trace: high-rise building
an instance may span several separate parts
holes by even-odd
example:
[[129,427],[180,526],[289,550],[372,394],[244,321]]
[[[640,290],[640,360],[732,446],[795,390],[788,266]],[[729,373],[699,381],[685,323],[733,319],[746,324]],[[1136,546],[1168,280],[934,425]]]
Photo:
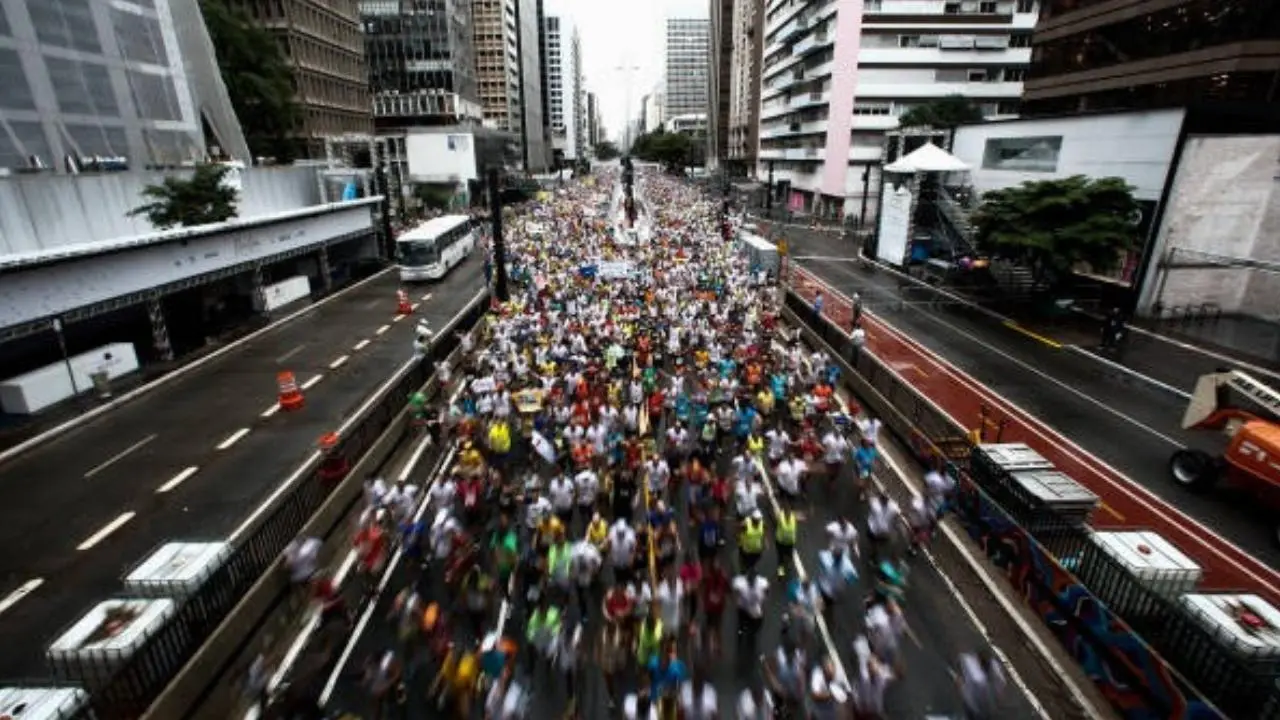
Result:
[[583,73],[581,39],[579,34],[575,28],[570,41],[571,50],[569,83],[573,94],[573,130],[575,135],[574,146],[576,150],[575,159],[584,160],[589,157],[591,148],[588,142],[588,113],[586,103],[586,92]]
[[884,132],[898,127],[898,117],[909,109],[955,94],[975,101],[987,118],[1016,116],[1030,56],[1030,40],[1037,16],[1036,3],[1022,0],[920,2],[916,0],[836,0],[822,4],[799,4],[784,0],[766,0],[760,122],[760,161],[773,164],[777,179],[790,185],[786,206],[795,211],[833,217],[871,215],[875,207],[863,199],[878,197],[879,171],[883,156]]
[[472,11],[470,0],[398,0],[361,0],[360,8],[364,29],[375,127],[381,132],[412,127],[478,123],[483,117],[478,97],[472,28]]
[[730,32],[733,39],[730,61],[728,128],[726,154],[728,163],[736,173],[747,174],[755,170],[759,148],[760,80],[764,17],[764,0],[734,0]]
[[576,160],[585,141],[585,125],[581,111],[581,65],[579,56],[580,43],[576,30],[567,16],[547,14],[544,18],[544,31],[543,36],[546,53],[546,72],[553,155],[560,162]]
[[485,125],[490,128],[522,137],[522,119],[518,33],[516,0],[472,0],[472,25],[478,93]]
[[666,25],[664,52],[665,101],[664,114],[668,117],[691,114],[707,114],[710,94],[708,78],[710,62],[710,20],[703,18],[667,18]]
[[324,157],[325,138],[350,133],[368,133],[372,127],[369,100],[369,72],[365,57],[365,40],[361,30],[361,4],[354,0],[283,0],[279,2],[253,2],[238,0],[235,4],[249,12],[259,24],[273,32],[293,67],[297,101],[302,117],[300,132],[301,147],[309,157]]
[[517,0],[517,51],[521,97],[521,140],[524,170],[534,173],[545,173],[550,165],[548,126],[546,122],[546,96],[543,81],[541,39],[541,12],[542,0]]
[[[167,167],[205,159],[215,145],[221,154],[248,162],[249,151],[216,64],[214,50],[196,0],[173,0],[163,3],[116,3],[105,0],[8,0],[0,5],[0,173],[43,170],[74,172],[92,167],[128,168]],[[206,137],[201,125],[208,125],[213,137]]]
[[717,167],[726,163],[728,152],[732,80],[733,72],[732,66],[735,30],[734,13],[735,0],[709,0],[710,10],[710,47],[708,72],[707,149],[708,166]]
[[1206,103],[1280,104],[1280,3],[1272,0],[1114,0],[1104,3],[1085,3],[1078,0],[1041,0],[1042,12],[1033,40],[1032,62],[1023,98],[1026,113],[1055,114],[1118,109],[1142,109]]
[[586,104],[587,132],[587,147],[593,150],[598,145],[601,140],[600,135],[600,122],[598,102],[596,94],[591,92],[585,92]]

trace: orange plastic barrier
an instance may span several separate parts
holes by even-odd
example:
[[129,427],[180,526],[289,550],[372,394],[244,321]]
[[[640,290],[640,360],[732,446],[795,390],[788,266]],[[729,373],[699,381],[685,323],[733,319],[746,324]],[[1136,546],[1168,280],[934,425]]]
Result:
[[397,290],[397,314],[402,315],[407,315],[412,314],[413,310],[408,294],[405,290]]
[[282,371],[277,376],[279,392],[278,402],[281,409],[287,411],[293,411],[302,408],[305,404],[305,400],[294,375],[291,371]]

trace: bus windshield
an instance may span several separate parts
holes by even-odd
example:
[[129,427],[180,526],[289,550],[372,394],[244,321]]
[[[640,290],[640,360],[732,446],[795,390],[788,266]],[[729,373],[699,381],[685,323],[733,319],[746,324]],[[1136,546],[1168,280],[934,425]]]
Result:
[[428,240],[408,241],[398,243],[399,260],[402,265],[413,267],[420,267],[434,264],[440,261],[440,256],[434,241]]

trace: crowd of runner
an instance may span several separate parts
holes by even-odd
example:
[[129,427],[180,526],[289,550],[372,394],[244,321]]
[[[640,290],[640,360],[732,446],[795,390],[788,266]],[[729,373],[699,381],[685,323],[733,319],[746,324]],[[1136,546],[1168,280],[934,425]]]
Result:
[[[356,541],[359,570],[374,588],[393,549],[399,547],[411,567],[385,617],[396,640],[370,654],[361,669],[368,705],[351,709],[368,718],[415,716],[403,708],[423,702],[435,717],[534,718],[885,718],[886,695],[906,671],[901,645],[911,632],[904,611],[910,574],[905,558],[930,537],[952,489],[944,476],[929,473],[926,493],[901,507],[872,484],[880,425],[839,396],[839,368],[826,355],[810,352],[781,326],[778,287],[769,269],[750,266],[723,231],[721,209],[678,182],[655,176],[642,178],[643,215],[632,230],[619,215],[616,179],[604,175],[595,186],[573,184],[510,223],[507,241],[510,298],[462,340],[460,367],[439,369],[446,384],[442,406],[416,405],[423,430],[454,451],[445,473],[423,488],[371,479]],[[959,657],[954,671],[963,705],[973,717],[994,717],[1004,676],[987,652]],[[836,615],[859,618],[852,646],[834,647],[828,627]],[[715,686],[730,666],[735,687]],[[809,523],[818,504],[829,525]],[[338,602],[321,579],[321,600]]]

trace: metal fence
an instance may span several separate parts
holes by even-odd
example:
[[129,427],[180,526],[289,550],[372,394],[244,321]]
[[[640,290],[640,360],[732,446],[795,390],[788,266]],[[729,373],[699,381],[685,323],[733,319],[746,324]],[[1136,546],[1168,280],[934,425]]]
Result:
[[489,309],[489,291],[481,291],[453,321],[438,333],[430,353],[406,372],[371,405],[363,418],[354,424],[326,454],[307,468],[303,477],[233,550],[227,561],[194,593],[179,600],[176,612],[162,627],[127,654],[114,657],[98,655],[50,662],[53,673],[62,680],[78,681],[91,695],[90,708],[97,720],[140,717],[254,584],[269,569],[342,479],[325,470],[327,461],[335,459],[353,462],[367,451],[401,411],[409,395],[427,383],[438,361],[447,357],[460,343],[454,330],[471,330]]
[[1280,664],[1270,658],[1245,658],[1178,601],[1151,591],[1095,543],[1077,518],[1059,517],[1027,501],[1001,477],[970,466],[972,446],[965,429],[955,426],[940,409],[866,352],[855,353],[846,334],[824,318],[818,318],[810,304],[793,292],[786,292],[786,305],[797,319],[851,365],[855,372],[849,379],[857,395],[900,437],[906,440],[918,460],[953,475],[958,485],[957,517],[1069,651],[1073,653],[1108,698],[1121,709],[1155,717],[1201,717],[1280,718]]

